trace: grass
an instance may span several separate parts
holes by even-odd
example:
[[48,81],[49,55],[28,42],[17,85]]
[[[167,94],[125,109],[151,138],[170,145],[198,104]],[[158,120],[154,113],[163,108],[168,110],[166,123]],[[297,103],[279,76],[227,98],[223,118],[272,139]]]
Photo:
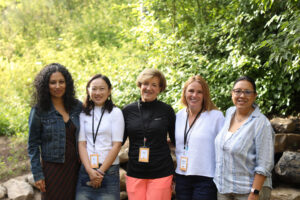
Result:
[[29,160],[27,154],[27,139],[23,137],[18,137],[14,136],[12,137],[1,136],[0,139],[0,182],[4,182],[9,179],[15,177],[22,175],[26,173],[30,172],[30,167]]

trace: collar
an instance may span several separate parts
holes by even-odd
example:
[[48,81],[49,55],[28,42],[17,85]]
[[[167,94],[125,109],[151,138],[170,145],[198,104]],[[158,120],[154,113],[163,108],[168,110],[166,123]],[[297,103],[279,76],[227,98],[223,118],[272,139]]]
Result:
[[155,105],[158,101],[156,98],[154,101],[148,102],[144,102],[140,99],[142,98],[139,99],[139,104],[145,107],[147,107]]

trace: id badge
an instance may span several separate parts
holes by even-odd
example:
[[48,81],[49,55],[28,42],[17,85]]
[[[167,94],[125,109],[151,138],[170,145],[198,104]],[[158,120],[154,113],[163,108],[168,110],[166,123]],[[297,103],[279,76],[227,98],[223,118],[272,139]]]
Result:
[[91,168],[99,168],[99,156],[96,152],[96,154],[91,154],[90,157],[90,164]]
[[148,163],[149,161],[149,153],[150,149],[146,147],[140,147],[139,150],[139,162],[143,162]]
[[188,159],[188,157],[182,156],[180,159],[180,170],[183,171],[187,171]]

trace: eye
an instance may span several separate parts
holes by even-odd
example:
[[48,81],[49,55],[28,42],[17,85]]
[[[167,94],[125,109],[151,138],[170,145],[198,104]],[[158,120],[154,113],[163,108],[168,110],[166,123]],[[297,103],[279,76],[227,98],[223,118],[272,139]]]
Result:
[[245,90],[244,93],[247,95],[251,95],[252,93],[253,92],[249,90]]

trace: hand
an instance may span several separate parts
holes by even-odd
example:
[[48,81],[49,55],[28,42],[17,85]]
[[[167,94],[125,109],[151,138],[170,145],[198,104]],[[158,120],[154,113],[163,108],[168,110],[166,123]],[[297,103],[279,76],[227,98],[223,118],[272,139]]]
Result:
[[42,180],[39,180],[35,182],[35,186],[42,192],[46,192],[45,184],[45,180],[44,179],[40,179]]
[[248,200],[258,200],[259,199],[259,195],[255,195],[255,194],[251,192],[248,197]]
[[99,188],[101,185],[103,177],[99,172],[93,169],[90,169],[88,172],[90,180],[89,184],[94,188]]

